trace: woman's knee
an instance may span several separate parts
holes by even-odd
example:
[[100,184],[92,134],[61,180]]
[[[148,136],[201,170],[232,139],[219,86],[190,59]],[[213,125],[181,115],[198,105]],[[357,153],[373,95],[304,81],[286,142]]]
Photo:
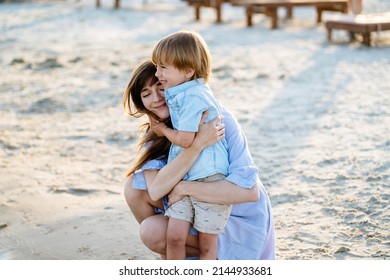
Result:
[[141,223],[140,228],[140,237],[143,243],[151,250],[157,253],[161,254],[165,254],[166,250],[166,223],[165,218],[161,215],[155,215],[146,219]]

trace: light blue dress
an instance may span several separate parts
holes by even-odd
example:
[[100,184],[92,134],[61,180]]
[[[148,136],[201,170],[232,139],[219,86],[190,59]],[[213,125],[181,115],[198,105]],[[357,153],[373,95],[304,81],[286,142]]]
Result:
[[[240,126],[232,114],[222,107],[222,114],[224,115],[225,131],[225,136],[228,146],[229,163],[228,175],[225,179],[244,188],[250,188],[258,182],[260,193],[260,199],[256,202],[234,204],[224,232],[219,234],[218,243],[218,259],[223,260],[271,260],[275,259],[275,234],[271,206],[268,194],[258,178],[258,170],[250,154],[246,138],[242,131]],[[143,166],[140,170],[135,173],[133,183],[133,188],[147,190],[146,182],[141,170],[158,170],[165,166],[166,162],[162,160],[152,160]],[[163,213],[163,210],[159,209],[156,213]]]
[[[169,108],[172,124],[175,130],[190,132],[197,132],[200,120],[204,111],[208,110],[208,116],[205,122],[207,123],[221,114],[221,110],[220,105],[214,97],[211,90],[202,78],[194,80],[191,80],[174,87],[172,87],[165,91],[165,96],[166,102]],[[192,181],[196,180],[220,173],[227,176],[229,165],[226,140],[224,139],[215,144],[204,149],[198,157],[192,167],[184,177],[183,180]],[[168,162],[171,162],[181,152],[183,148],[172,144],[169,153]]]

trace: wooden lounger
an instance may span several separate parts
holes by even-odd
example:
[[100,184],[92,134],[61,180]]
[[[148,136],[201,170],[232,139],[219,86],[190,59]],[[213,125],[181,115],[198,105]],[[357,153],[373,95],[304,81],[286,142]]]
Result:
[[327,37],[329,41],[332,41],[332,30],[337,29],[349,31],[351,35],[351,39],[355,38],[355,33],[362,34],[363,39],[363,43],[367,46],[371,46],[371,33],[381,31],[390,30],[390,13],[374,13],[370,14],[348,15],[336,17],[332,19],[325,22],[325,26],[327,30]]
[[195,10],[195,18],[196,20],[200,20],[200,11],[201,7],[214,8],[216,11],[216,22],[218,23],[222,22],[222,4],[225,2],[229,2],[229,0],[185,0],[187,1],[189,5],[193,6]]
[[[185,0],[189,5],[194,6],[195,10],[195,19],[198,20],[200,19],[200,8],[203,7],[207,7],[214,8],[216,11],[216,22],[221,22],[222,20],[222,16],[221,12],[222,4],[225,2],[229,2],[229,0]],[[119,10],[120,6],[120,0],[114,0],[114,8]],[[101,5],[100,0],[96,0],[96,7],[100,7]]]
[[316,8],[317,14],[317,23],[322,22],[322,11],[337,11],[345,13],[349,12],[348,11],[348,0],[230,0],[231,4],[235,6],[243,6],[246,8],[247,22],[247,26],[252,26],[252,18],[253,14],[257,13],[261,13],[271,18],[272,22],[271,26],[273,30],[274,29],[278,28],[278,15],[277,11],[279,7],[283,7],[287,9],[287,17],[292,19],[292,8],[298,6],[312,6]]

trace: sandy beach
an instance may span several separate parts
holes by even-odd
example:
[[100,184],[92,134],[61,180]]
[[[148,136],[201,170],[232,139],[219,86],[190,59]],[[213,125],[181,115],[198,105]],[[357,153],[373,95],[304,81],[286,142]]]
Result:
[[[277,259],[298,260],[390,259],[390,30],[372,34],[373,46],[369,48],[357,42],[348,43],[348,34],[342,30],[334,33],[335,44],[327,42],[325,25],[315,23],[315,10],[309,7],[295,8],[293,20],[281,21],[279,30],[270,30],[270,20],[261,15],[254,16],[254,26],[247,28],[244,9],[226,3],[223,7],[223,23],[216,25],[214,10],[202,9],[200,21],[194,21],[194,9],[181,0],[121,0],[121,9],[113,10],[113,0],[102,0],[102,8],[96,9],[94,0],[63,0],[59,1],[0,1],[0,259],[15,260],[106,260],[150,260],[159,258],[143,245],[139,238],[139,227],[122,196],[125,173],[137,150],[138,126],[144,120],[135,120],[125,115],[122,106],[122,95],[134,67],[150,55],[153,47],[161,37],[184,28],[198,30],[206,40],[213,56],[213,77],[210,85],[216,97],[236,115],[247,137],[253,157],[260,170],[260,177],[268,192],[272,203],[275,220]],[[364,13],[390,11],[390,0],[369,0],[364,2]],[[336,12],[324,12],[324,18],[333,16]]]

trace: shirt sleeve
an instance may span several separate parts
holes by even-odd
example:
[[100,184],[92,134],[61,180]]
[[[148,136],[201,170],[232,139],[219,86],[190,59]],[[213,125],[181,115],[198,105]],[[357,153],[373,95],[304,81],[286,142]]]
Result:
[[258,169],[253,160],[249,150],[247,140],[239,124],[232,114],[224,108],[223,109],[224,120],[225,126],[225,137],[228,146],[229,162],[228,176],[225,179],[235,184],[244,188],[249,188],[253,187],[256,183],[258,176]]
[[146,170],[159,170],[165,166],[167,161],[159,159],[155,159],[150,161],[145,164],[139,169],[134,172],[132,188],[134,189],[143,190],[147,190],[147,186],[145,178],[143,171]]
[[190,92],[186,94],[179,97],[183,100],[177,100],[180,104],[180,116],[178,122],[177,130],[185,131],[190,132],[197,132],[198,130],[199,123],[201,119],[203,112],[209,109],[210,105],[207,101],[206,97],[201,96],[202,93]]

